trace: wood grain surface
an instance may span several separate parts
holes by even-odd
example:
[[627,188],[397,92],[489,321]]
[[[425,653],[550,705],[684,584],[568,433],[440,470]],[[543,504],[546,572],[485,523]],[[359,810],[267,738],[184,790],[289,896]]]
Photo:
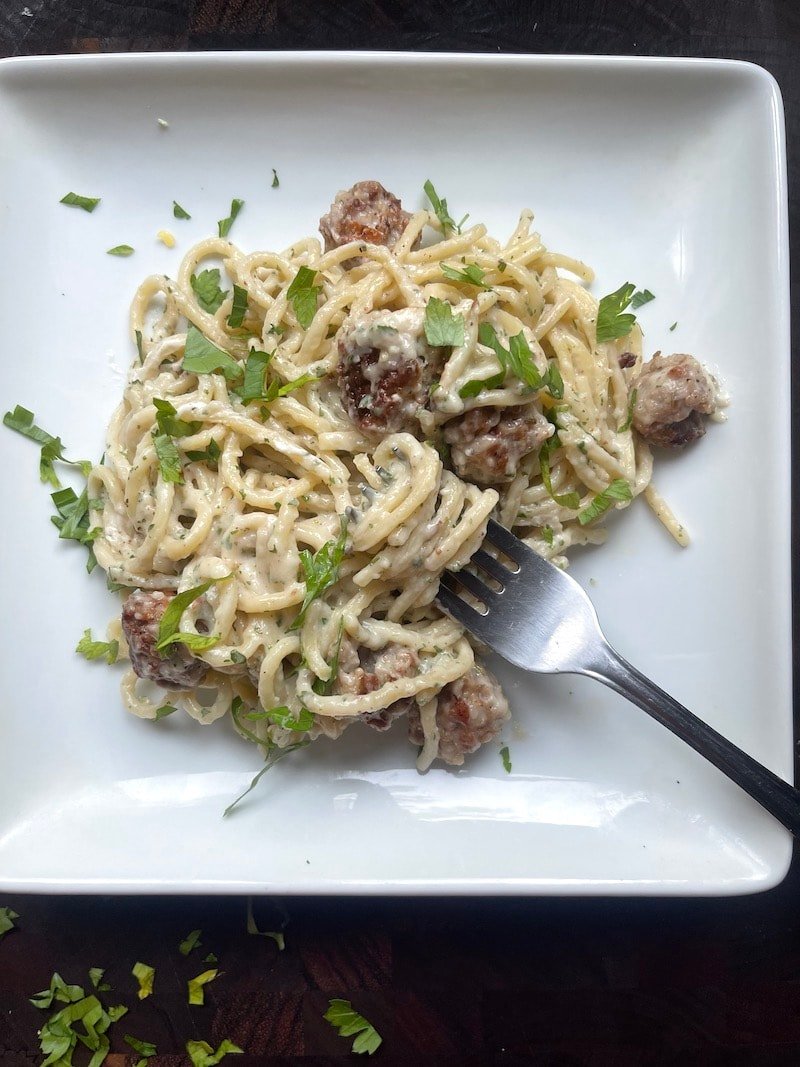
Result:
[[[106,1002],[127,1004],[131,1012],[112,1028],[108,1067],[128,1067],[138,1060],[121,1040],[126,1032],[158,1045],[150,1067],[187,1067],[186,1040],[235,1041],[246,1053],[222,1062],[240,1067],[319,1067],[358,1060],[322,1016],[332,997],[348,998],[385,1039],[373,1062],[383,1065],[614,1067],[679,1064],[777,1065],[800,1063],[800,874],[796,861],[787,880],[775,891],[752,898],[695,900],[447,900],[258,899],[253,906],[261,929],[285,928],[285,952],[270,939],[247,934],[244,899],[15,896],[0,899],[19,913],[18,928],[0,940],[0,1067],[40,1064],[37,1030],[46,1016],[27,1000],[58,970],[68,982],[88,984],[88,967],[104,967],[112,989]],[[776,75],[784,94],[789,145],[791,226],[800,233],[800,183],[796,174],[800,131],[800,2],[794,0],[462,0],[70,0],[1,0],[0,55],[133,50],[349,48],[719,56],[756,61]],[[218,956],[220,975],[207,989],[203,1007],[187,1005],[186,982],[208,966],[201,961],[209,951]],[[130,968],[138,959],[156,967],[155,994],[140,1003]],[[794,240],[792,253],[794,322],[800,321],[800,245]],[[194,928],[202,929],[202,948],[183,958],[178,943]],[[754,387],[767,390],[754,352]]]

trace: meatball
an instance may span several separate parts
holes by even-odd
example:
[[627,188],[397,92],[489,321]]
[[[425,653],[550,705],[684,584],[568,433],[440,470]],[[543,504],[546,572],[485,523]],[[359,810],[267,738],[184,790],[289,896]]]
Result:
[[444,438],[451,447],[451,456],[454,468],[461,477],[476,483],[489,484],[508,482],[515,477],[520,460],[538,447],[553,434],[554,428],[533,405],[502,408],[494,406],[475,408],[448,422],[443,429]]
[[351,419],[364,433],[383,434],[413,429],[415,416],[419,408],[428,405],[429,387],[438,364],[437,352],[428,345],[424,332],[424,308],[407,308],[396,312],[379,311],[370,313],[357,321],[339,341],[339,382],[346,408]]
[[[415,650],[391,642],[378,652],[362,647],[357,648],[349,641],[343,644],[340,654],[340,665],[337,688],[340,693],[359,694],[370,693],[399,678],[411,676],[418,672],[419,660]],[[408,712],[416,702],[410,697],[395,701],[387,708],[365,713],[360,720],[375,729],[383,731],[390,727],[394,719]]]
[[157,591],[136,590],[127,596],[122,609],[122,628],[128,645],[130,661],[134,672],[141,678],[149,680],[169,689],[191,689],[197,686],[207,670],[207,664],[193,656],[183,644],[170,645],[163,656],[155,648],[158,638],[159,623],[174,594]]
[[[439,737],[437,756],[450,765],[463,765],[465,755],[473,753],[482,745],[498,736],[504,723],[510,718],[509,707],[498,680],[484,668],[475,664],[465,675],[446,685],[439,694],[436,715]],[[409,739],[419,746],[425,742],[418,708],[413,708],[409,715]]]
[[633,411],[633,426],[642,437],[653,444],[665,447],[680,447],[704,435],[706,428],[702,415],[712,415],[717,409],[717,392],[715,380],[691,355],[678,353],[667,356],[657,354],[644,365],[635,383],[637,395]]
[[[400,201],[377,181],[362,181],[337,194],[328,213],[321,218],[319,228],[325,242],[326,252],[354,241],[392,248],[401,236],[412,214],[403,210]],[[354,258],[342,264],[347,267],[355,265],[361,260]]]

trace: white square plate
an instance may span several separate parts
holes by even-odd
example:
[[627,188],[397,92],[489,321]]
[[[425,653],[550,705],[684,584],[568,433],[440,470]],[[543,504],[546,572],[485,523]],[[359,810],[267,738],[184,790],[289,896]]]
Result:
[[[312,231],[335,192],[361,178],[379,178],[409,206],[422,205],[422,183],[429,177],[452,206],[505,235],[523,206],[532,206],[546,244],[594,265],[599,295],[630,279],[658,295],[640,314],[648,350],[689,351],[718,369],[732,396],[729,420],[679,457],[658,458],[655,481],[694,536],[689,550],[677,549],[641,501],[614,521],[607,546],[574,553],[573,573],[590,587],[608,636],[624,655],[732,740],[786,778],[791,776],[788,265],[783,117],[777,84],[760,68],[729,62],[595,58],[334,54],[191,54],[25,59],[0,63],[0,239],[5,267],[0,302],[3,341],[2,406],[25,405],[78,456],[98,454],[131,357],[126,311],[137,282],[152,271],[174,274],[181,255],[228,213],[232,196],[247,201],[231,235],[244,248],[279,248]],[[278,766],[233,818],[221,812],[257,770],[256,754],[225,725],[139,721],[122,711],[115,670],[80,660],[72,651],[85,626],[101,632],[115,607],[99,572],[87,579],[81,550],[56,538],[33,444],[3,430],[1,582],[4,601],[0,767],[0,888],[18,890],[693,894],[753,892],[778,884],[790,863],[790,836],[727,780],[645,715],[593,682],[502,671],[518,725],[507,732],[514,772],[505,775],[494,744],[456,773],[439,767],[420,777],[405,737],[354,729],[336,744],[322,741]],[[92,216],[58,204],[67,190],[103,198]],[[105,250],[123,242],[137,248],[130,260],[107,257]],[[164,226],[178,236],[174,252],[155,241]],[[173,198],[190,210],[191,222],[172,219]]]

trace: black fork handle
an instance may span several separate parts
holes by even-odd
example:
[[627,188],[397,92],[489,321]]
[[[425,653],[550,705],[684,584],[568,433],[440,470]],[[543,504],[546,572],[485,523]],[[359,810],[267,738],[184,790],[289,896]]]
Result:
[[679,737],[726,775],[767,810],[795,836],[800,838],[800,791],[785,781],[705,723],[640,672],[606,643],[604,659],[580,672],[600,681],[638,706]]

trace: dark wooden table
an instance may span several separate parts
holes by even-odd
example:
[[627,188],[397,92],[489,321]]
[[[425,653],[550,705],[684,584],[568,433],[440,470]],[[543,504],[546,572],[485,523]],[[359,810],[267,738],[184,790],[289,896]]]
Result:
[[[247,1053],[222,1062],[240,1067],[295,1065],[312,1067],[356,1060],[322,1016],[331,997],[348,998],[384,1035],[376,1064],[617,1066],[646,1064],[792,1064],[800,1062],[800,865],[796,862],[783,886],[762,896],[724,900],[258,900],[255,914],[262,929],[285,926],[286,950],[246,932],[246,902],[230,898],[9,897],[0,901],[19,913],[18,929],[0,941],[0,1067],[39,1064],[37,1030],[44,1016],[27,1001],[58,969],[67,981],[86,983],[88,967],[105,967],[112,1003],[125,1002],[132,1011],[113,1029],[109,1067],[136,1063],[121,1039],[128,1032],[158,1045],[151,1067],[185,1067],[187,1038],[236,1041]],[[789,147],[791,224],[796,234],[800,223],[800,183],[796,166],[800,135],[800,2],[794,0],[467,0],[164,0],[4,0],[0,7],[0,55],[142,50],[350,48],[722,56],[759,62],[776,76],[784,93]],[[201,960],[212,951],[225,975],[208,987],[204,1007],[188,1007],[185,981],[205,968]],[[156,967],[156,994],[139,1003],[129,969],[139,959]],[[800,321],[800,243],[794,242],[792,261],[794,321]],[[194,928],[202,929],[203,948],[186,959],[176,950],[181,939]]]

